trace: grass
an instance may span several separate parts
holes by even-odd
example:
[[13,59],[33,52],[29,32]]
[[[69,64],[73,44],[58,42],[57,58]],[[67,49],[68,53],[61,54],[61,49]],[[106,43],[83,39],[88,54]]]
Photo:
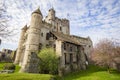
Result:
[[23,73],[14,73],[12,74],[0,74],[0,80],[49,80],[51,77],[51,75],[47,74],[37,74]]
[[115,70],[112,70],[111,73],[108,73],[105,68],[99,68],[101,67],[90,65],[92,66],[88,66],[90,67],[86,70],[77,72],[71,73],[62,77],[57,77],[57,80],[120,80],[120,73]]
[[[3,62],[0,62],[0,70],[3,70],[3,66],[7,63]],[[16,67],[15,72],[18,72],[20,68],[17,64]]]
[[[0,80],[51,80],[49,79],[53,76],[52,75],[46,74],[39,74],[25,73],[19,73],[19,71],[20,67],[17,65],[16,64],[16,68],[14,73],[10,74],[0,74]],[[2,70],[5,63],[0,63],[0,70]]]
[[[105,68],[101,68],[97,66],[91,65],[90,65],[87,70],[76,72],[71,73],[66,75],[62,77],[54,76],[56,79],[54,80],[120,80],[120,72],[119,74],[116,70],[112,70],[111,73],[108,73]],[[50,80],[51,77],[53,77],[53,75],[45,74],[39,74],[25,73],[18,73],[18,72],[20,68],[17,64],[16,67],[15,73],[9,74],[0,74],[0,80]],[[0,63],[0,70],[1,70],[3,66],[5,63]]]

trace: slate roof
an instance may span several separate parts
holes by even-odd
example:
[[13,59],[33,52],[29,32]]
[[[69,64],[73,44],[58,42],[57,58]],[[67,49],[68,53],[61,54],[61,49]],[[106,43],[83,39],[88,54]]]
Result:
[[51,33],[55,35],[57,38],[57,39],[67,42],[72,43],[78,45],[85,45],[79,42],[71,36],[69,35],[58,32],[56,32],[52,31]]
[[23,30],[27,30],[27,25],[26,25],[21,29]]
[[42,15],[42,14],[39,8],[35,10],[32,14],[34,13],[38,13],[38,14]]

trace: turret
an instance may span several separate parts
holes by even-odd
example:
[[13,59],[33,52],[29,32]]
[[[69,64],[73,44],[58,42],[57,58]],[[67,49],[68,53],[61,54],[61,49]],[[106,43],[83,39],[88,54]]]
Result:
[[51,8],[48,13],[48,18],[51,20],[55,20],[55,10],[52,8]]
[[[23,62],[22,67],[20,71],[23,72],[32,72],[33,73],[39,71],[37,70],[38,66],[36,66],[37,62],[36,60],[38,60],[34,57],[36,57],[36,53],[40,50],[37,49],[39,49],[40,35],[40,31],[42,24],[42,19],[43,17],[39,8],[33,12],[31,16],[31,21],[30,26],[28,31],[27,42],[26,40],[25,54],[23,60]],[[34,67],[34,71],[33,69]],[[35,62],[32,62],[33,61]]]
[[24,34],[25,35],[27,29],[27,25],[26,25],[22,28],[21,33],[19,43],[17,51],[16,56],[14,63],[17,64],[19,63],[23,52],[23,45],[25,41],[24,37],[25,38]]
[[69,24],[69,20],[65,19],[62,19],[62,23],[64,27],[65,25],[66,29],[66,34],[70,35],[70,29]]

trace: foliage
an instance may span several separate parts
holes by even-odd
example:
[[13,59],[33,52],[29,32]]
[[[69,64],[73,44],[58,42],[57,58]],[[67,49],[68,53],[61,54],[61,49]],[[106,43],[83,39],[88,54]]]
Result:
[[112,74],[110,74],[106,72],[106,68],[104,68],[97,66],[93,65],[89,65],[87,70],[83,70],[78,72],[74,72],[66,75],[62,77],[57,76],[56,79],[57,80],[120,80],[120,73],[116,72],[118,71],[112,70],[111,73]]
[[[91,65],[90,65],[87,70],[85,70],[77,72],[71,73],[62,77],[55,76],[47,74],[38,74],[24,73],[20,73],[16,72],[11,74],[0,74],[0,80],[52,80],[51,77],[52,77],[56,80],[120,80],[120,73],[116,72],[118,71],[112,70],[111,74],[109,74],[105,71],[106,69],[107,68],[102,68],[97,66]],[[6,64],[4,63],[0,63],[0,68],[2,68],[3,64]]]
[[119,46],[114,44],[114,42],[110,40],[105,39],[103,40],[102,40],[95,46],[92,55],[91,53],[91,58],[95,63],[96,64],[102,66],[107,67],[109,72],[110,72],[110,68],[112,67],[113,63],[115,63],[115,58],[117,58],[119,54],[119,59],[120,57],[120,53],[116,50],[119,50],[120,52],[120,50],[116,48],[119,47],[120,48]]
[[[17,29],[13,28],[13,26],[8,25],[9,20],[10,22],[11,17],[8,13],[7,15],[7,10],[8,6],[7,8],[6,5],[4,1],[5,0],[1,1],[0,6],[0,38],[3,39],[9,39],[9,37],[15,35],[14,31]],[[1,43],[1,39],[0,41]]]
[[54,53],[54,49],[50,48],[45,48],[41,50],[38,55],[41,61],[40,62],[40,73],[45,73],[56,74],[58,71],[58,58],[55,52]]
[[[1,62],[0,63],[0,70],[3,70],[4,65],[9,63]],[[15,73],[19,71],[20,70],[20,66],[19,65],[15,65],[15,72],[14,70]],[[12,64],[11,62],[10,64]]]
[[15,71],[13,72],[18,73],[21,67],[19,65],[15,65]]
[[[53,76],[52,75],[46,74],[37,74],[23,73],[19,73],[17,72],[21,69],[20,68],[18,65],[14,65],[16,66],[14,73],[10,74],[0,74],[0,80],[51,80],[49,79]],[[0,63],[0,70],[2,70],[4,65],[8,63],[2,63],[4,62]]]
[[4,63],[3,69],[6,70],[15,70],[15,65],[12,63],[6,63],[5,65]]

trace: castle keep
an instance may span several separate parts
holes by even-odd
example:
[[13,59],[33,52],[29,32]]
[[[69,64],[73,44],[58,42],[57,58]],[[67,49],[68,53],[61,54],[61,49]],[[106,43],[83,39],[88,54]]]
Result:
[[21,67],[21,72],[28,72],[37,73],[38,71],[38,64],[39,60],[36,55],[39,50],[44,47],[52,47],[56,52],[56,56],[57,54],[60,58],[60,63],[59,68],[64,69],[66,74],[67,73],[72,71],[86,69],[86,63],[88,54],[91,52],[92,44],[92,42],[90,38],[89,37],[85,38],[73,35],[70,35],[70,29],[69,20],[65,19],[61,19],[55,16],[55,11],[53,8],[48,11],[48,15],[46,16],[44,20],[41,12],[39,8],[38,9],[33,12],[32,11],[31,17],[31,21],[30,26],[25,25],[22,29],[18,47],[14,64],[19,64]]

